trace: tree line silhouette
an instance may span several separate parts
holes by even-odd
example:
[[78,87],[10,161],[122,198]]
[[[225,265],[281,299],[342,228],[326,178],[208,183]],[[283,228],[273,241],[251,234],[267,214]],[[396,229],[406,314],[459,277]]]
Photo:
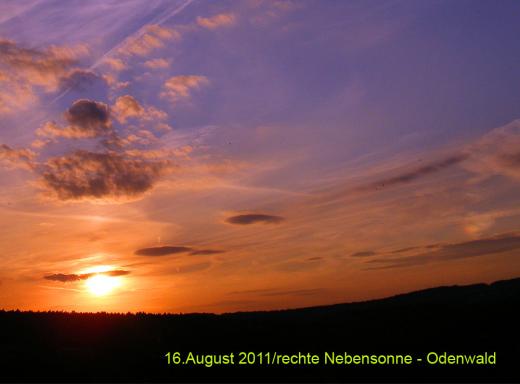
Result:
[[[518,382],[520,378],[517,367],[520,349],[517,309],[520,303],[520,278],[488,284],[434,288],[379,300],[290,310],[217,314],[203,313],[188,314],[110,313],[105,312],[91,313],[52,311],[0,311],[0,381],[83,382],[244,382],[282,381],[287,382],[371,382],[375,381],[416,382],[437,382],[441,380],[464,382]],[[419,357],[431,352],[472,353],[497,352],[496,366],[436,366],[420,363],[404,366],[297,366],[235,365],[206,367],[187,365],[167,365],[166,353],[222,354],[245,352],[309,353],[408,354]]]

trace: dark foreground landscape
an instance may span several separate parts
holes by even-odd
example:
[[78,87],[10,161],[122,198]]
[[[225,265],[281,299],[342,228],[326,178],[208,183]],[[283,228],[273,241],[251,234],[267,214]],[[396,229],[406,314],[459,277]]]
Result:
[[[41,313],[0,311],[0,381],[127,381],[210,382],[247,381],[368,382],[372,381],[417,382],[459,381],[470,382],[519,382],[520,340],[517,315],[520,302],[520,278],[496,283],[434,288],[375,301],[282,311],[223,314],[192,314],[188,315]],[[254,365],[239,365],[239,352],[290,353],[315,353],[322,357],[325,352],[357,354],[411,354],[415,361],[409,365],[336,365],[294,366],[258,364],[258,356]],[[426,355],[430,352],[460,354],[496,353],[496,365],[428,365]],[[192,364],[168,365],[166,352],[180,352],[181,359],[185,359],[189,351],[195,354],[235,354],[235,365],[196,366]]]

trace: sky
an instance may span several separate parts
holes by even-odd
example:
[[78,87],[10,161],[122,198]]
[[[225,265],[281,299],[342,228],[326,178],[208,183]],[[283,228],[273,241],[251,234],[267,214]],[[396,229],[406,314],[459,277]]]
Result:
[[165,0],[2,0],[0,8],[0,308],[26,310],[188,312],[223,312],[293,308],[373,299],[434,286],[488,282],[520,276],[520,30],[518,1],[381,1],[244,0],[240,1]]

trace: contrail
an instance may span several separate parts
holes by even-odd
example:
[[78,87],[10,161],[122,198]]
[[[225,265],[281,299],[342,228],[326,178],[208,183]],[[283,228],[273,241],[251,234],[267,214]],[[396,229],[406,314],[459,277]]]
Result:
[[33,8],[40,3],[41,3],[41,0],[38,0],[31,3],[30,4],[20,8],[16,13],[0,18],[0,25],[10,21],[11,20],[23,14]]
[[155,24],[160,25],[183,10],[195,0],[187,0],[181,5],[170,12],[157,18],[157,19],[143,25],[135,32],[127,37],[110,49],[94,63],[88,68],[92,70],[102,63],[105,58],[110,56],[113,52],[118,50],[129,38],[136,39],[142,36],[145,32],[145,26],[151,24]]
[[[94,69],[101,64],[102,61],[125,43],[130,38],[138,38],[144,34],[146,25],[151,24],[162,24],[172,17],[176,15],[182,11],[195,0],[186,0],[186,1],[166,14],[160,15],[148,22],[144,24],[136,31],[125,38],[107,51],[89,67],[90,70]],[[71,86],[63,91],[47,104],[47,107],[54,104],[70,92],[72,88]],[[30,120],[25,123],[23,129],[30,125],[34,125],[35,122],[46,117],[49,113],[44,111],[43,116],[35,116]],[[29,135],[22,135],[21,137],[25,137]]]
[[[182,11],[195,0],[187,0],[182,4],[164,15],[161,15],[150,21],[141,26],[138,30],[124,38],[124,39],[104,53],[104,54],[89,67],[89,70],[92,70],[99,66],[106,58],[110,56],[113,52],[118,50],[122,46],[130,39],[136,39],[142,36],[146,31],[145,27],[150,24],[154,24],[161,25],[169,19]],[[48,105],[51,105],[58,101],[68,93],[71,89],[73,88],[69,87],[53,99]]]

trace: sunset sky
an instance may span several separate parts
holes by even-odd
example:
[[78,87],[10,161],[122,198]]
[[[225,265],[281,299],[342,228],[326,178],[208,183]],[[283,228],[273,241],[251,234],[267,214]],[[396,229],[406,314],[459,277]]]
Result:
[[371,299],[433,286],[493,281],[520,276],[520,1],[329,1],[253,0],[235,1],[171,0],[27,1],[1,0],[0,15],[0,309],[97,311],[210,312],[289,308]]

